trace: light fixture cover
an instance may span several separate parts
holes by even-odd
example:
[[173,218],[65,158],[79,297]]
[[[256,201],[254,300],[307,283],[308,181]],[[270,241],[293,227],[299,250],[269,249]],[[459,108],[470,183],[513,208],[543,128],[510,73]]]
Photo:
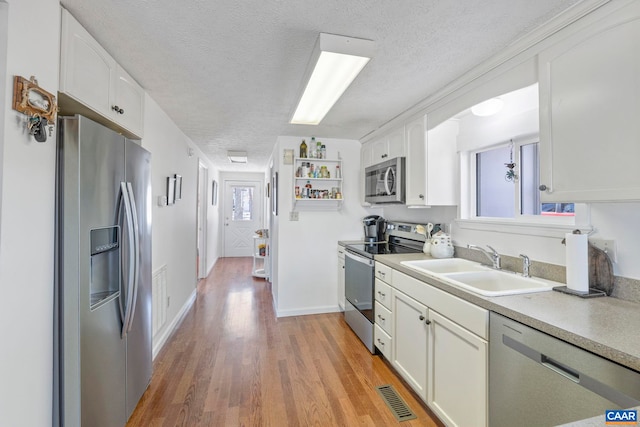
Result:
[[471,109],[472,114],[482,117],[490,116],[495,114],[499,112],[503,107],[504,103],[502,99],[498,98],[492,98],[478,104],[474,105]]
[[328,112],[363,68],[369,61],[373,55],[374,41],[324,33],[320,33],[305,75],[305,85],[290,123],[299,124],[315,125],[319,124]]
[[228,151],[227,153],[228,159],[229,159],[231,163],[247,163],[247,152],[245,151]]

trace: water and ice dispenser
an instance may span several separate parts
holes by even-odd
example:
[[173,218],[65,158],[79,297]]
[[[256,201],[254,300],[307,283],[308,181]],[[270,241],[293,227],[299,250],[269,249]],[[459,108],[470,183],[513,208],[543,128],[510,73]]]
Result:
[[121,257],[120,231],[118,226],[108,227],[90,230],[91,246],[90,289],[90,299],[91,309],[98,308],[101,304],[114,298],[118,293],[120,289],[121,271],[121,265],[120,261]]

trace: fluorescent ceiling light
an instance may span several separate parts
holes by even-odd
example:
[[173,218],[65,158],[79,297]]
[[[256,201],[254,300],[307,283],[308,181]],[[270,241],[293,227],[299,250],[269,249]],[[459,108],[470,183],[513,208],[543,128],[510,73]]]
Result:
[[247,163],[247,152],[243,151],[228,151],[227,153],[228,159],[229,159],[231,163]]
[[299,124],[316,125],[320,123],[331,108],[372,57],[374,45],[373,41],[336,35],[320,33],[305,75],[306,84],[290,123]]
[[490,116],[495,114],[500,111],[503,107],[504,103],[500,98],[492,98],[476,105],[471,107],[471,111],[474,115],[482,117]]

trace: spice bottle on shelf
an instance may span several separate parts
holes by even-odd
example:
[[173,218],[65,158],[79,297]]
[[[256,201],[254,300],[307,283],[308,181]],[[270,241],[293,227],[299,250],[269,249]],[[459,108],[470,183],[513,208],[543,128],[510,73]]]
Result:
[[301,144],[300,147],[300,153],[299,157],[302,158],[307,158],[307,145],[304,139],[303,139]]
[[342,178],[342,174],[341,170],[340,165],[336,165],[335,173],[335,177],[336,179],[340,179]]
[[315,178],[315,165],[313,163],[310,165],[309,176],[311,178]]
[[323,158],[322,155],[322,143],[319,141],[317,141],[316,146],[317,158]]
[[327,158],[326,153],[326,147],[323,143],[321,146],[321,157],[322,159],[326,159]]
[[309,198],[311,197],[312,186],[310,182],[311,181],[307,181],[305,185],[305,192],[302,197]]

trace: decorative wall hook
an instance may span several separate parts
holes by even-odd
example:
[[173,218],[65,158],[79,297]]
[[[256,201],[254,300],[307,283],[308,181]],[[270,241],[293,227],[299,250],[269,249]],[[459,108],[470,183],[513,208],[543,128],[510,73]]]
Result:
[[27,128],[30,134],[39,142],[45,142],[47,138],[46,126],[49,125],[49,137],[52,133],[58,108],[55,96],[39,87],[34,75],[28,80],[20,76],[14,76],[13,109],[28,116],[27,123]]

